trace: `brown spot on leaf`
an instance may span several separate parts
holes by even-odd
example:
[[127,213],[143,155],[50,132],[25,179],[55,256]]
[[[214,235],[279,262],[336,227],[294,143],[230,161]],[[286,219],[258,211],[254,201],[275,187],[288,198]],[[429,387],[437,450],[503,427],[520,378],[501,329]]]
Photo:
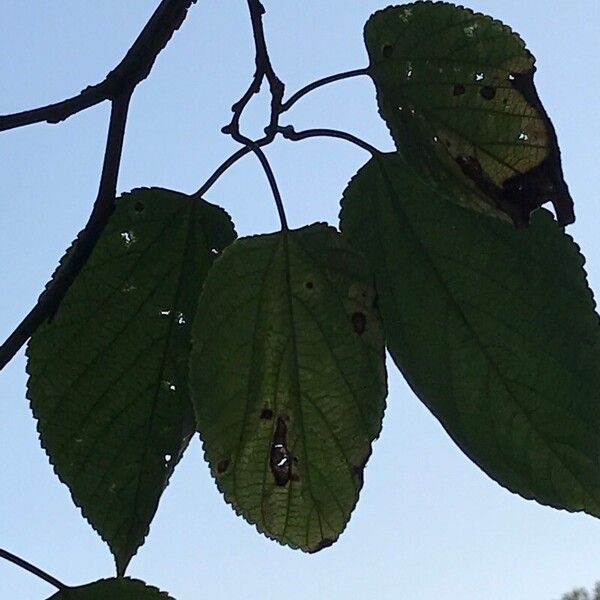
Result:
[[389,44],[387,44],[382,47],[382,54],[384,58],[391,58],[393,54],[394,50],[393,46]]
[[480,88],[480,95],[486,100],[491,100],[495,97],[496,93],[496,89],[492,86],[488,85],[486,85]]
[[140,201],[136,201],[138,202],[135,202],[134,207],[135,211],[139,213],[139,212],[143,212],[143,211],[145,207],[144,203]]
[[313,289],[314,287],[314,285],[312,281],[308,281],[305,283],[305,287],[308,289]]
[[354,330],[357,334],[362,335],[366,329],[367,320],[365,314],[359,311],[352,314],[351,319]]
[[299,474],[294,473],[293,475],[292,473],[291,480],[297,483],[300,479],[298,475]]
[[264,408],[261,412],[260,417],[262,419],[268,420],[273,418],[273,412],[272,410],[268,408]]
[[311,553],[315,553],[320,551],[325,548],[332,546],[334,544],[335,540],[330,538],[323,538],[320,542],[316,544],[313,548],[309,549],[310,554]]
[[453,95],[456,96],[464,94],[466,91],[464,84],[460,83],[456,83],[454,86],[453,91]]
[[272,441],[269,459],[270,469],[277,486],[285,486],[291,478],[292,458],[287,447],[287,426],[283,417],[278,417],[276,428]]
[[229,466],[230,462],[229,459],[223,459],[217,463],[216,469],[218,474],[221,474],[225,472]]
[[513,88],[521,93],[529,105],[535,108],[539,113],[543,121],[549,137],[548,156],[535,167],[524,173],[516,175],[504,182],[502,192],[511,202],[524,206],[526,210],[532,211],[546,202],[551,201],[554,207],[558,223],[563,226],[574,222],[575,218],[572,199],[563,175],[559,148],[555,129],[542,104],[533,81],[535,67],[525,73],[512,73],[509,77],[509,81]]

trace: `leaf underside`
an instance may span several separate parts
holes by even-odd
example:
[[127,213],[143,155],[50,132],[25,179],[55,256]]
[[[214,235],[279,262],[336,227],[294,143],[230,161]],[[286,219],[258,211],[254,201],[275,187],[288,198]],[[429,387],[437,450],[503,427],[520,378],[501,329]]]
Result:
[[48,600],[175,600],[165,592],[160,592],[157,588],[149,586],[139,580],[127,578],[113,578],[96,581],[82,586],[72,587],[62,590],[51,596]]
[[539,98],[533,82],[534,59],[518,35],[500,22],[467,9],[446,3],[417,2],[388,8],[374,14],[366,24],[364,34],[370,60],[369,71],[376,85],[379,108],[405,160],[420,169],[426,169],[430,176],[461,180],[465,187],[457,197],[457,202],[484,212],[507,215],[518,226],[527,225],[531,211],[549,201],[553,201],[559,222],[564,225],[574,221],[573,203],[563,177],[559,150],[554,128]]
[[190,378],[198,425],[211,471],[227,501],[262,532],[286,545],[312,552],[332,544],[342,532],[357,501],[362,482],[363,469],[371,451],[371,443],[379,434],[385,404],[386,382],[382,333],[370,276],[363,259],[344,245],[338,232],[322,223],[301,229],[237,240],[216,262],[203,289],[193,330],[193,348]]
[[388,347],[394,360],[415,392],[438,419],[462,450],[492,478],[512,491],[551,506],[600,516],[600,351],[598,319],[578,248],[545,210],[535,211],[529,230],[519,230],[506,223],[461,208],[424,181],[396,154],[375,157],[353,178],[344,195],[341,218],[342,231],[352,245],[366,254],[373,268]]
[[28,393],[42,443],[59,478],[69,487],[74,501],[87,519],[112,549],[120,575],[144,540],[161,495],[195,428],[193,410],[189,399],[187,375],[190,346],[190,331],[201,284],[215,257],[235,236],[231,221],[222,209],[182,194],[162,189],[139,189],[118,199],[116,209],[90,258],[68,292],[51,322],[40,327],[28,343]]

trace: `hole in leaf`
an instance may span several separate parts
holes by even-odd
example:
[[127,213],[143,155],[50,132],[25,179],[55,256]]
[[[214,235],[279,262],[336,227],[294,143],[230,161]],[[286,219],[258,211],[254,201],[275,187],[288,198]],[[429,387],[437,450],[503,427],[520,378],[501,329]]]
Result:
[[162,309],[164,310],[160,310],[160,315],[165,316],[169,316],[171,311],[167,309]]
[[212,248],[211,251],[212,254],[214,255],[218,255],[219,253],[219,252],[216,248]]
[[466,91],[464,84],[460,83],[456,83],[454,86],[453,91],[453,95],[456,96],[464,94]]
[[260,417],[262,419],[268,420],[273,418],[273,412],[271,409],[267,408],[266,408],[262,410]]
[[122,292],[125,293],[129,293],[136,290],[137,289],[135,285],[127,284],[125,284],[121,289]]
[[484,73],[482,72],[476,72],[474,75],[475,81],[482,81],[484,78]]
[[283,417],[278,417],[276,429],[274,434],[269,457],[270,469],[277,486],[285,486],[288,482],[291,476],[291,465],[290,454],[286,446],[287,442],[287,426]]
[[514,81],[515,79],[515,75],[513,73],[509,73],[508,77],[506,78],[510,81]]
[[484,86],[480,89],[480,94],[483,98],[487,100],[491,100],[495,97],[496,93],[496,89],[492,86],[488,85]]
[[218,474],[223,474],[228,468],[230,463],[229,459],[223,459],[217,463],[216,468]]
[[435,143],[439,142],[439,137],[436,135],[435,134],[432,138],[432,141]]
[[183,325],[187,323],[187,322],[182,312],[177,312],[176,317],[176,323],[179,325]]
[[357,334],[362,335],[366,328],[367,319],[365,314],[359,311],[352,314],[351,319],[354,330]]
[[172,457],[170,454],[165,454],[164,459],[166,463],[169,463],[171,461]]
[[521,141],[527,141],[529,138],[528,134],[523,131],[519,134],[518,139]]
[[394,50],[393,45],[387,44],[382,47],[382,54],[384,58],[391,58]]
[[122,231],[120,235],[126,246],[130,245],[136,241],[135,235],[130,231]]
[[144,203],[140,201],[137,201],[134,205],[134,210],[139,213],[143,211],[145,207]]

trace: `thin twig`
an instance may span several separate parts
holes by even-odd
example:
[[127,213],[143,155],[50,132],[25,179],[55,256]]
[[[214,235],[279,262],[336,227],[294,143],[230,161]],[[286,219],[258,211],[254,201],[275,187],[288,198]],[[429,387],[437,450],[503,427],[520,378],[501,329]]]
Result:
[[35,575],[60,590],[68,589],[68,586],[44,571],[25,560],[5,550],[0,548],[0,558],[3,558],[12,563]]
[[286,112],[288,110],[301,98],[312,91],[318,88],[333,82],[369,74],[368,68],[361,68],[332,75],[315,81],[305,86],[296,92],[286,101],[281,104],[279,114]]
[[289,229],[285,212],[282,200],[276,181],[273,171],[266,156],[260,147],[256,146],[252,146],[251,149],[259,160],[266,174],[277,208],[282,230],[286,231]]
[[162,0],[150,19],[120,63],[111,71],[101,83],[87,87],[78,95],[57,103],[30,110],[8,115],[0,116],[0,131],[7,130],[40,122],[57,123],[75,114],[106,100],[112,99],[122,94],[124,89],[132,89],[148,76],[156,58],[183,22],[189,8],[197,0]]
[[249,140],[240,133],[239,125],[242,113],[253,95],[257,94],[260,90],[262,82],[266,78],[269,85],[271,96],[271,111],[269,124],[265,129],[265,136],[259,140],[252,142],[257,148],[269,143],[275,138],[284,90],[284,86],[275,73],[271,64],[266,44],[262,19],[264,8],[259,0],[247,0],[250,13],[255,49],[255,72],[248,88],[241,98],[232,106],[233,116],[229,124],[222,128],[223,133],[227,134],[240,143],[248,146]]
[[199,189],[192,195],[198,197],[202,197],[212,186],[234,163],[252,151],[251,146],[245,146],[238,150],[226,159],[213,173]]
[[113,101],[102,173],[97,198],[87,224],[78,236],[65,263],[60,266],[53,279],[29,313],[0,347],[0,370],[7,364],[43,322],[54,314],[70,286],[85,264],[114,209],[116,187],[125,130],[128,108],[132,90]]
[[277,131],[286,139],[293,141],[298,141],[315,137],[328,137],[342,139],[350,142],[368,152],[373,156],[381,154],[381,151],[361,138],[347,132],[333,129],[320,128],[318,129],[310,129],[297,132],[293,126],[280,126]]
[[54,315],[60,303],[92,252],[113,211],[129,103],[136,86],[148,76],[157,57],[183,22],[190,7],[197,0],[162,0],[150,19],[121,62],[110,72],[102,83],[87,89],[78,97],[47,107],[0,118],[0,129],[8,129],[46,120],[57,122],[105,99],[110,99],[112,103],[103,167],[97,196],[92,212],[86,225],[77,238],[66,261],[59,267],[53,279],[29,313],[0,347],[0,371],[8,363],[43,322]]

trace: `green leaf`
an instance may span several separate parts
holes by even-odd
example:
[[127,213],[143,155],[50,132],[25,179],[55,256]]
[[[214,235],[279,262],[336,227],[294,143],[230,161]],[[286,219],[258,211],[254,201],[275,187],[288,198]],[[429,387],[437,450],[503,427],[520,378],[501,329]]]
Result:
[[529,230],[518,230],[506,223],[461,208],[424,183],[396,154],[376,157],[360,170],[345,191],[341,219],[342,232],[354,247],[365,253],[373,267],[388,349],[414,391],[438,419],[460,448],[491,477],[512,491],[554,507],[600,515],[600,345],[598,319],[582,265],[585,261],[572,241],[545,210],[535,211]]
[[187,381],[191,325],[202,283],[216,255],[236,237],[230,220],[223,210],[201,200],[163,189],[139,189],[118,199],[116,209],[90,258],[65,297],[53,319],[34,334],[28,346],[28,393],[42,443],[59,478],[69,487],[74,501],[94,528],[109,545],[115,557],[118,574],[122,574],[145,537],[163,491],[195,428]]
[[564,225],[574,221],[573,203],[563,177],[558,145],[554,128],[541,103],[533,83],[534,59],[518,36],[499,21],[464,8],[441,2],[420,2],[385,9],[374,14],[365,25],[365,39],[370,59],[369,71],[376,85],[379,107],[405,160],[439,178],[440,171],[469,185],[470,191],[464,190],[457,201],[481,210],[506,213],[518,226],[527,225],[531,211],[550,200],[554,203],[559,222]]
[[148,586],[142,581],[128,578],[112,578],[97,581],[83,586],[71,587],[62,590],[51,596],[48,600],[175,600],[165,592],[160,592],[157,588]]
[[322,223],[305,228],[237,240],[216,262],[203,289],[193,330],[193,348],[190,377],[193,401],[207,459],[219,487],[236,511],[269,537],[311,553],[332,544],[342,532],[357,501],[362,482],[362,472],[381,427],[386,392],[383,338],[370,276],[363,258],[342,244],[340,233]]

